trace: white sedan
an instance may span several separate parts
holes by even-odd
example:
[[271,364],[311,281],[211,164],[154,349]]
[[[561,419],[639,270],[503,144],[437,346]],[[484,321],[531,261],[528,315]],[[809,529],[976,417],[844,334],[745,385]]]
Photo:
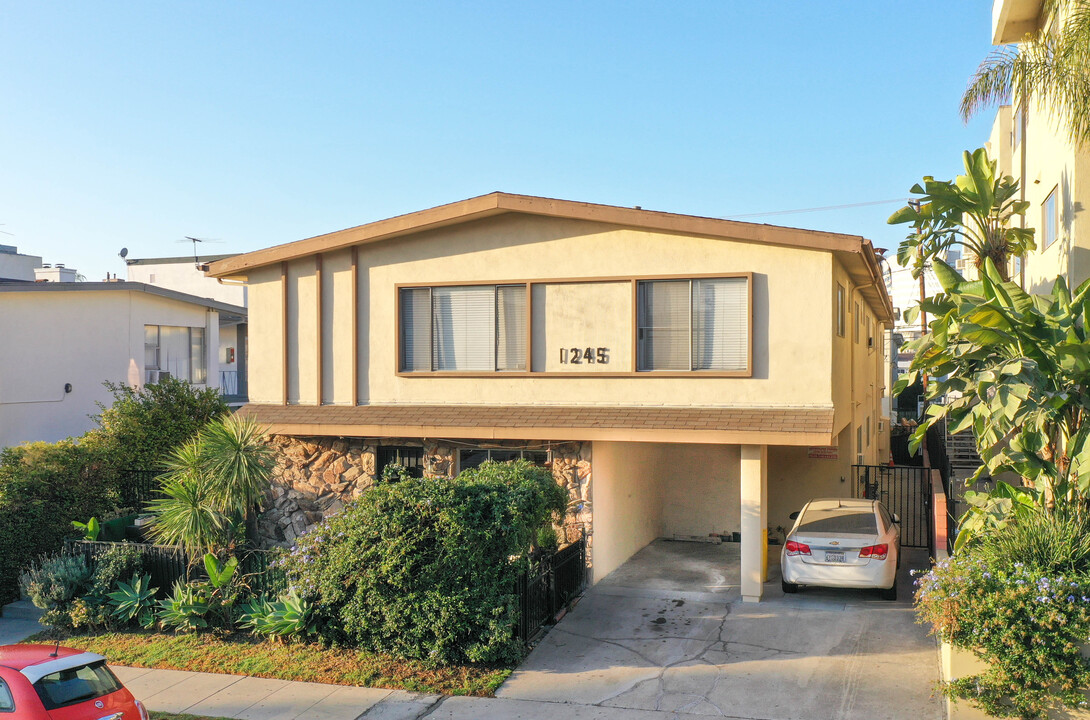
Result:
[[895,600],[897,595],[896,582],[897,570],[900,564],[900,538],[899,519],[890,513],[880,501],[867,499],[823,498],[811,500],[800,512],[791,515],[798,518],[787,536],[781,555],[782,588],[785,593],[797,592],[799,585],[809,585],[846,588],[880,588],[884,599]]

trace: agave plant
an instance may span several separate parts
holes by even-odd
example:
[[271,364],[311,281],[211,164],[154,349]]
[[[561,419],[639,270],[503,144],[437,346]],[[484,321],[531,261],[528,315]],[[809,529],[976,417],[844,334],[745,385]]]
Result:
[[201,588],[195,585],[188,585],[179,580],[173,586],[171,595],[158,602],[157,618],[164,628],[177,630],[183,632],[190,632],[208,626],[205,617],[209,609],[208,601]]
[[278,638],[301,637],[312,634],[316,629],[312,617],[313,605],[308,601],[301,598],[293,591],[279,597],[277,601],[271,601],[264,597],[255,598],[245,605],[239,621],[240,626],[249,629],[256,634]]
[[134,574],[130,583],[118,581],[118,590],[107,594],[108,602],[112,609],[110,614],[126,623],[137,622],[143,627],[149,627],[153,624],[155,619],[153,609],[155,605],[154,596],[158,589],[150,586],[150,576]]

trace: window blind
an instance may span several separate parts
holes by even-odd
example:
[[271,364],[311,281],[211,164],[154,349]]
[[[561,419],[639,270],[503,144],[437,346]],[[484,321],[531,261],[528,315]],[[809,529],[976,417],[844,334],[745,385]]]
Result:
[[433,369],[439,371],[495,371],[495,346],[494,342],[496,307],[495,286],[458,286],[432,288],[433,343]]
[[502,371],[522,371],[526,369],[526,337],[527,333],[526,322],[526,288],[523,284],[514,286],[498,286],[496,294],[496,369]]
[[431,371],[431,296],[429,288],[405,288],[400,291],[401,321],[401,370],[406,372]]
[[720,370],[724,371],[745,370],[748,364],[748,297],[747,280],[743,278],[698,279],[692,281],[692,370]]
[[690,281],[677,281],[646,281],[638,283],[637,294],[638,311],[637,354],[637,366],[639,370],[690,370]]

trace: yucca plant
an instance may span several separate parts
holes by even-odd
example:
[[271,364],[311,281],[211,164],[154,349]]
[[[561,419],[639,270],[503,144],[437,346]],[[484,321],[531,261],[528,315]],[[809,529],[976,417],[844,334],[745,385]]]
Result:
[[271,448],[266,444],[264,430],[251,418],[229,415],[212,420],[195,437],[176,450],[165,464],[167,471],[163,480],[163,497],[149,504],[149,510],[156,515],[150,527],[151,537],[159,542],[181,545],[194,556],[230,546],[254,507],[259,504],[268,489],[274,461]]
[[149,627],[154,623],[155,617],[153,610],[155,605],[154,596],[158,589],[150,586],[150,576],[134,574],[130,583],[119,581],[117,585],[118,590],[107,594],[112,616],[126,623],[136,622],[143,627]]
[[[212,504],[207,481],[200,475],[181,470],[171,470],[161,486],[162,496],[148,504],[148,508],[155,516],[148,529],[152,539],[159,543],[180,545],[192,555],[226,545],[229,536],[230,520]],[[195,443],[189,443],[175,453],[175,458],[195,452]]]
[[223,513],[236,513],[247,520],[255,505],[259,504],[269,487],[270,478],[275,462],[271,447],[267,444],[265,429],[252,417],[233,414],[215,420],[204,427],[199,437],[203,470],[210,483],[210,498],[217,508]]

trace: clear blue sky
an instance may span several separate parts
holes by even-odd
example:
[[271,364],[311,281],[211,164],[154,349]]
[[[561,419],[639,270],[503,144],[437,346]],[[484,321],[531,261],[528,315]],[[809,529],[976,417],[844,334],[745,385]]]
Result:
[[[914,2],[407,2],[35,2],[8,2],[0,15],[0,227],[0,242],[77,268],[91,281],[125,269],[116,252],[125,245],[136,258],[188,253],[185,235],[221,239],[208,250],[217,253],[257,249],[497,190],[718,217],[901,198],[924,173],[951,178],[960,170],[960,153],[986,141],[992,113],[963,126],[956,108],[967,78],[989,49],[991,3],[985,0]],[[895,204],[849,210],[751,218],[746,220],[866,235],[880,246],[895,247],[904,230],[884,224]]]

